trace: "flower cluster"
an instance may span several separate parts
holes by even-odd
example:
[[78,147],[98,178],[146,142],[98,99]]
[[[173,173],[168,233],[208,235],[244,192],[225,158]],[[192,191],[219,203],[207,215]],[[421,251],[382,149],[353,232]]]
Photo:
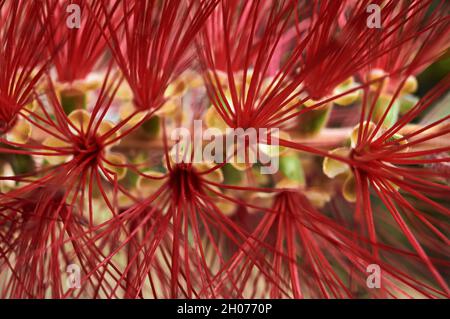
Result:
[[[450,237],[450,128],[449,73],[423,90],[421,74],[437,61],[447,60],[450,47],[450,4],[444,0],[344,0],[249,0],[0,0],[0,298],[450,298]],[[209,151],[212,156],[194,160],[199,148]],[[201,142],[195,141],[198,126],[208,132]],[[261,169],[274,160],[278,166],[268,174]],[[244,132],[243,136],[230,136],[230,130]],[[182,128],[187,135],[173,134]]]

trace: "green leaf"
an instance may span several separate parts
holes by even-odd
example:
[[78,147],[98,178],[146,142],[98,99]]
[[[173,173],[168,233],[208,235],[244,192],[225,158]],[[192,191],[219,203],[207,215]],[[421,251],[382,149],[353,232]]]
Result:
[[153,138],[158,136],[160,129],[160,118],[157,116],[153,116],[148,120],[143,123],[141,127],[141,131],[148,137],[149,137]]

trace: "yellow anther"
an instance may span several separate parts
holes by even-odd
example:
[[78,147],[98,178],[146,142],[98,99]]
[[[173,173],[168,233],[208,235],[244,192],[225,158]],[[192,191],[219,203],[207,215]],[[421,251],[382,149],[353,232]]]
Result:
[[164,93],[164,98],[168,99],[181,96],[187,91],[188,87],[184,80],[181,78],[179,78],[174,81],[168,85]]
[[174,99],[170,99],[165,102],[155,113],[155,115],[168,116],[173,116],[176,112],[176,111],[181,109],[181,102],[179,99],[175,98]]
[[197,73],[192,71],[185,71],[181,76],[181,77],[189,88],[191,89],[195,89],[203,86],[204,84],[203,79],[200,74]]
[[222,183],[224,180],[224,176],[222,171],[218,167],[214,169],[213,168],[217,165],[213,163],[194,163],[193,165],[198,173],[202,173],[207,171],[211,171],[209,173],[200,175],[204,178],[209,181],[216,183]]
[[61,100],[61,104],[66,114],[68,114],[75,110],[80,109],[85,109],[87,102],[87,96],[85,90],[78,87],[64,85],[62,89],[59,90],[59,95]]
[[309,99],[303,103],[304,106],[308,108],[311,107],[315,107],[317,109],[323,108],[330,105],[329,103],[326,103],[318,107],[315,106],[321,102],[322,101],[312,100],[314,99]]
[[348,93],[345,92],[347,92],[358,86],[358,84],[354,82],[354,80],[352,76],[345,81],[340,84],[334,89],[333,94],[335,96],[345,93],[346,94],[340,97],[333,100],[334,103],[342,106],[346,106],[351,104],[355,102],[359,97],[360,93],[358,89],[352,92]]
[[[208,70],[207,73],[207,78],[211,78],[210,79],[214,85],[215,85],[219,84],[220,86],[225,87],[228,85],[228,78],[227,73],[224,72],[219,70],[211,71],[213,70]],[[216,83],[216,75],[217,77],[218,82],[219,80],[219,83]]]
[[281,139],[285,140],[289,140],[290,138],[289,134],[283,131],[280,131],[276,141],[270,144],[262,143],[258,143],[258,145],[259,151],[270,157],[277,157],[285,154],[288,150],[289,149],[283,146],[279,146],[279,140]]
[[[376,124],[370,121],[364,121],[361,129],[361,133],[370,136],[375,129],[376,128]],[[351,148],[355,148],[358,142],[360,123],[353,128],[350,139],[351,141]],[[377,133],[375,137],[376,137],[380,134],[378,133]]]
[[290,189],[297,190],[301,188],[302,186],[302,184],[298,181],[286,178],[284,178],[277,183],[276,182],[275,188],[278,189]]
[[220,210],[222,214],[229,217],[233,215],[236,211],[236,204],[230,201],[223,199],[219,199],[215,204]]

